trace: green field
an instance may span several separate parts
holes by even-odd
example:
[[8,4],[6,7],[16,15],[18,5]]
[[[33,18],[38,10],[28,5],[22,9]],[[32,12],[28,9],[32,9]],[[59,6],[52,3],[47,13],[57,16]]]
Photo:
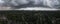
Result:
[[[60,24],[59,21],[60,23],[60,21],[59,17],[60,19],[59,15],[60,17],[60,12],[58,11],[54,12],[56,11],[0,11],[0,15],[1,17],[4,16],[8,19],[0,19],[0,24],[56,24]],[[1,20],[2,20],[2,21],[1,22]]]

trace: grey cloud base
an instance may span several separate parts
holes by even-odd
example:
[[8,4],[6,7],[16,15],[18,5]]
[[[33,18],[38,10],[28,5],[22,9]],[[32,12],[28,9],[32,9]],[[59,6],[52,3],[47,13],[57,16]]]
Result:
[[20,8],[31,7],[46,7],[55,8],[59,8],[60,6],[59,7],[60,3],[59,0],[1,0],[1,1],[0,5],[1,3],[4,7],[5,4],[5,6],[9,6],[16,9]]

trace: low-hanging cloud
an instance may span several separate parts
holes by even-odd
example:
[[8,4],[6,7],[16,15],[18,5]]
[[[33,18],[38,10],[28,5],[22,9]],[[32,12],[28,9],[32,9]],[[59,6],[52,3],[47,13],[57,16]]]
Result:
[[0,1],[0,6],[2,6],[5,2],[1,0]]
[[[8,5],[19,6],[19,5],[24,5],[24,4],[27,4],[31,2],[34,2],[32,3],[33,5],[40,5],[42,2],[43,6],[56,7],[55,5],[59,5],[60,2],[58,0],[10,0],[10,1],[8,1],[7,0],[6,1],[4,0],[4,1],[0,0],[0,4],[4,3],[4,2],[7,3]],[[6,2],[7,1],[7,2]]]

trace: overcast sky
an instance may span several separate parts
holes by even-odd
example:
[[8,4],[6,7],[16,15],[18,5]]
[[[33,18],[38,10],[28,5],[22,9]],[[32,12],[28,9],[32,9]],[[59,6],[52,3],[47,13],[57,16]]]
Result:
[[[6,4],[14,6],[24,5],[23,6],[25,5],[23,4],[28,4],[30,2],[34,2],[33,5],[38,5],[42,3],[44,6],[48,6],[54,8],[52,7],[56,8],[57,6],[54,5],[59,5],[59,1],[57,0],[27,0],[29,1],[25,0],[13,0],[11,1],[6,3]],[[4,4],[5,2],[1,0],[0,1],[0,6]],[[5,0],[7,1],[9,0]],[[8,3],[9,3],[10,4],[8,4]],[[28,6],[29,5],[27,5],[27,6]]]

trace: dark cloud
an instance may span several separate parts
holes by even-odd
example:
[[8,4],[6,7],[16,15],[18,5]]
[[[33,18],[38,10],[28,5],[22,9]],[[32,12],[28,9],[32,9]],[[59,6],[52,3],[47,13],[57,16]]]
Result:
[[59,1],[57,0],[2,0],[4,1],[0,0],[0,4],[3,4],[8,6],[9,5],[12,7],[17,7],[17,8],[21,7],[25,7],[32,6],[30,7],[37,6],[43,6],[47,7],[45,6],[53,8],[57,8],[59,4]]

